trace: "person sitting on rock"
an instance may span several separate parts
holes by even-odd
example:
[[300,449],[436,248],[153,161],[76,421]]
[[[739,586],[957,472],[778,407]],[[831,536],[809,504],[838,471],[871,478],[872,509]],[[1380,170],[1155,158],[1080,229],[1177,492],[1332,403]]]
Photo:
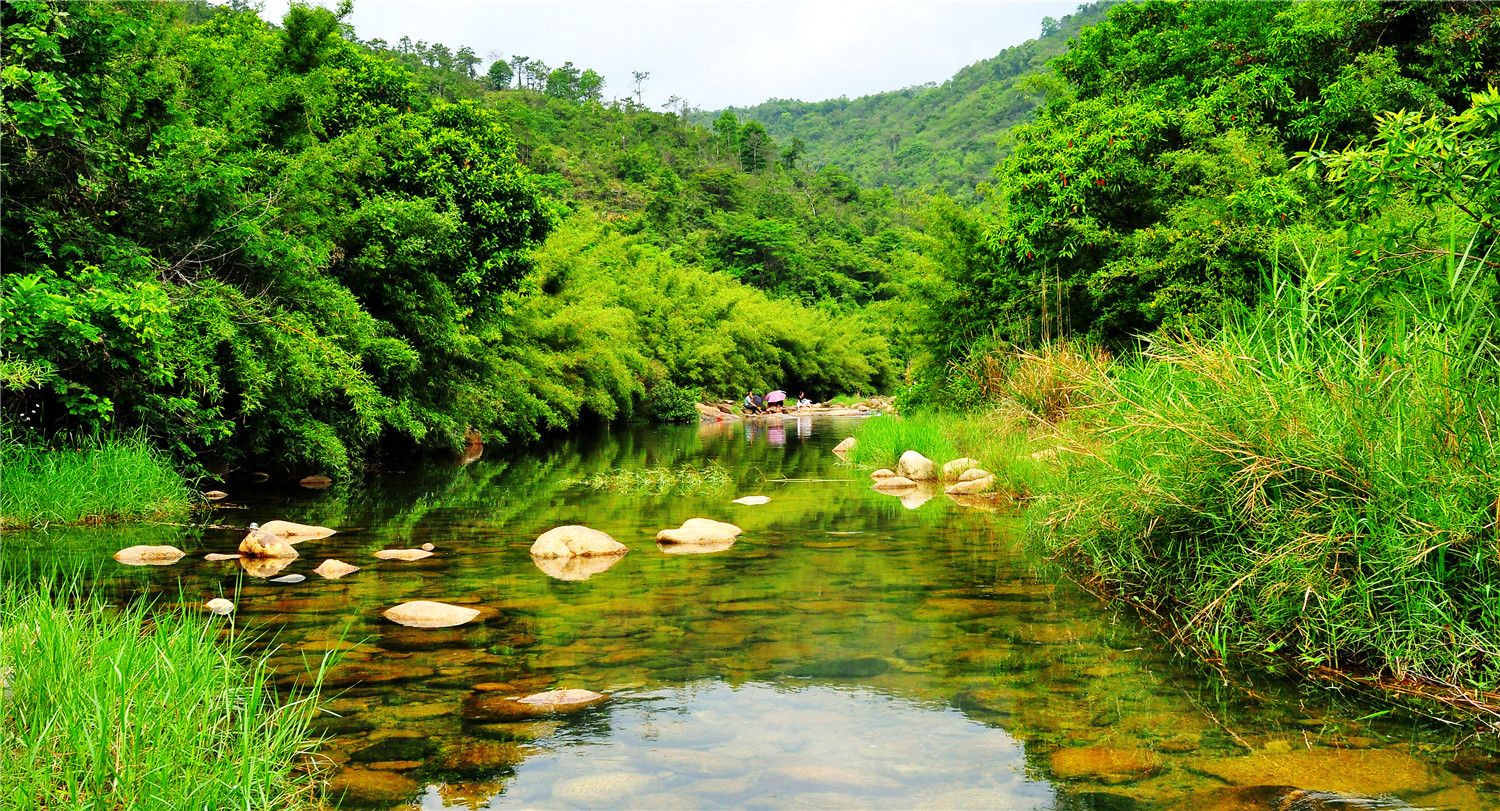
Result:
[[745,413],[759,413],[762,411],[761,400],[759,396],[747,391],[742,405]]
[[797,409],[801,409],[812,405],[812,402],[806,397],[805,392],[799,392],[799,395],[796,404]]

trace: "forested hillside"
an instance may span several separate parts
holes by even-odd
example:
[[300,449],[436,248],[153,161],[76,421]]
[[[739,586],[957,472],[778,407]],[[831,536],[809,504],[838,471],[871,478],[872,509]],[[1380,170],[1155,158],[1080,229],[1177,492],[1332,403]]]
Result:
[[711,133],[627,102],[603,106],[597,72],[528,61],[478,74],[470,51],[420,43],[359,43],[336,11],[297,5],[277,27],[245,9],[169,3],[51,3],[5,3],[3,284],[0,295],[5,423],[13,438],[143,430],[189,465],[253,459],[292,468],[346,471],[380,450],[457,447],[470,430],[499,442],[594,419],[689,413],[699,391],[722,395],[781,386],[833,393],[886,387],[899,366],[890,344],[863,312],[900,292],[892,269],[914,262],[889,196],[865,193],[841,177],[793,171],[758,124]]
[[1009,149],[1003,133],[1029,118],[1055,85],[1046,66],[1048,61],[1066,50],[1068,41],[1084,26],[1099,21],[1114,0],[1082,4],[1075,13],[1058,20],[1046,18],[1040,36],[964,68],[943,84],[914,87],[850,99],[844,98],[812,102],[775,99],[744,109],[730,109],[741,117],[761,122],[772,136],[784,142],[800,144],[801,159],[814,168],[838,166],[862,186],[901,189],[940,190],[968,200],[979,182],[987,180],[998,158]]

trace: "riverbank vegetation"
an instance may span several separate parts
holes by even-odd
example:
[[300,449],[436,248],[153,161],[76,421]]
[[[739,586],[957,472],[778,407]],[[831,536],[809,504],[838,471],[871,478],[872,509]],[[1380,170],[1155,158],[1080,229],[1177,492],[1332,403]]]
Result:
[[0,792],[6,807],[283,809],[316,807],[312,781],[296,767],[308,744],[309,694],[275,700],[265,659],[247,656],[241,636],[220,637],[218,622],[176,611],[160,611],[140,602],[121,607],[107,605],[99,593],[79,586],[77,580],[17,583],[13,571],[0,595],[0,676],[6,695],[1,703]]
[[12,441],[0,442],[0,529],[113,520],[171,519],[185,517],[191,507],[193,496],[169,458],[140,436],[128,436],[102,439],[56,440],[61,445],[50,448]]

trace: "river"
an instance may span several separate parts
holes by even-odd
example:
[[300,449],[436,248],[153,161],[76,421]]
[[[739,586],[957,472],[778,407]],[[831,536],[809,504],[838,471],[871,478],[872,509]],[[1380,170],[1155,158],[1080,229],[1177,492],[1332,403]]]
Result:
[[[190,555],[170,568],[107,566],[100,582],[122,601],[150,594],[193,604],[221,594],[235,601],[234,627],[271,649],[281,687],[291,688],[326,654],[337,652],[314,729],[326,737],[318,755],[347,808],[1003,808],[1007,809],[1266,808],[1500,808],[1500,767],[1493,742],[1354,696],[1258,674],[1221,675],[1175,653],[1127,612],[1103,603],[1025,552],[1018,518],[936,498],[920,503],[873,492],[866,472],[842,463],[829,449],[852,429],[849,420],[805,420],[774,424],[612,429],[484,458],[466,466],[436,466],[318,491],[270,485],[233,489],[210,520],[236,526],[278,518],[335,527],[339,534],[299,545],[300,557],[279,573],[308,575],[293,585],[243,575],[237,561],[207,562],[205,552],[233,552],[242,531],[168,528],[81,530],[11,537],[6,555],[34,550],[97,559],[131,543],[175,543]],[[583,580],[554,579],[534,564],[527,551],[539,533],[568,523],[604,530],[631,550],[614,565]],[[582,712],[510,723],[464,720],[465,702],[482,693],[520,695],[564,688],[599,690],[609,700]],[[720,465],[732,483],[717,489],[661,493],[591,489],[577,480],[611,470]],[[692,516],[729,521],[745,529],[733,547],[709,554],[668,554],[652,537]],[[418,598],[478,608],[474,622],[446,629],[407,628],[382,619],[382,610]],[[433,545],[433,556],[412,562],[375,559],[375,550]],[[326,557],[362,567],[334,581],[310,573]],[[771,498],[757,507],[729,503],[745,494]]]

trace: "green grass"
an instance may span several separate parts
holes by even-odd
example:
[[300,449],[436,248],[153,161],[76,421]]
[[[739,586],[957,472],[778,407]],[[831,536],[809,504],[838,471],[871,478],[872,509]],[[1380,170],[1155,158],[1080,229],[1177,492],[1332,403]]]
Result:
[[577,481],[576,483],[594,489],[636,493],[663,494],[671,493],[680,495],[715,492],[727,489],[733,481],[729,472],[714,462],[700,468],[687,465],[675,467],[650,467],[637,470],[622,469],[596,474]]
[[915,450],[940,465],[957,457],[959,453],[944,429],[954,418],[929,414],[917,414],[910,416],[878,416],[865,419],[855,430],[856,446],[848,455],[849,461],[865,466],[894,468],[901,454],[908,450]]
[[293,770],[307,742],[310,696],[276,703],[264,659],[247,657],[239,637],[219,637],[226,620],[201,612],[158,611],[141,602],[122,608],[107,606],[100,596],[85,594],[77,582],[55,589],[46,578],[8,584],[0,598],[0,669],[5,675],[0,713],[0,806],[11,808],[274,809],[313,807],[311,779]]
[[1100,585],[1175,618],[1177,636],[1220,658],[1291,657],[1307,670],[1324,668],[1386,680],[1493,692],[1500,685],[1500,348],[1495,325],[1493,275],[1459,253],[1389,279],[1343,285],[1279,285],[1258,310],[1241,312],[1211,337],[1156,337],[1145,356],[1095,376],[1089,407],[1064,426],[1074,451],[1060,474],[1044,481],[1040,507],[1031,513],[1036,540]]
[[22,527],[176,517],[189,512],[192,492],[167,459],[144,439],[133,436],[73,441],[60,448],[46,448],[9,441],[0,442],[0,527]]

